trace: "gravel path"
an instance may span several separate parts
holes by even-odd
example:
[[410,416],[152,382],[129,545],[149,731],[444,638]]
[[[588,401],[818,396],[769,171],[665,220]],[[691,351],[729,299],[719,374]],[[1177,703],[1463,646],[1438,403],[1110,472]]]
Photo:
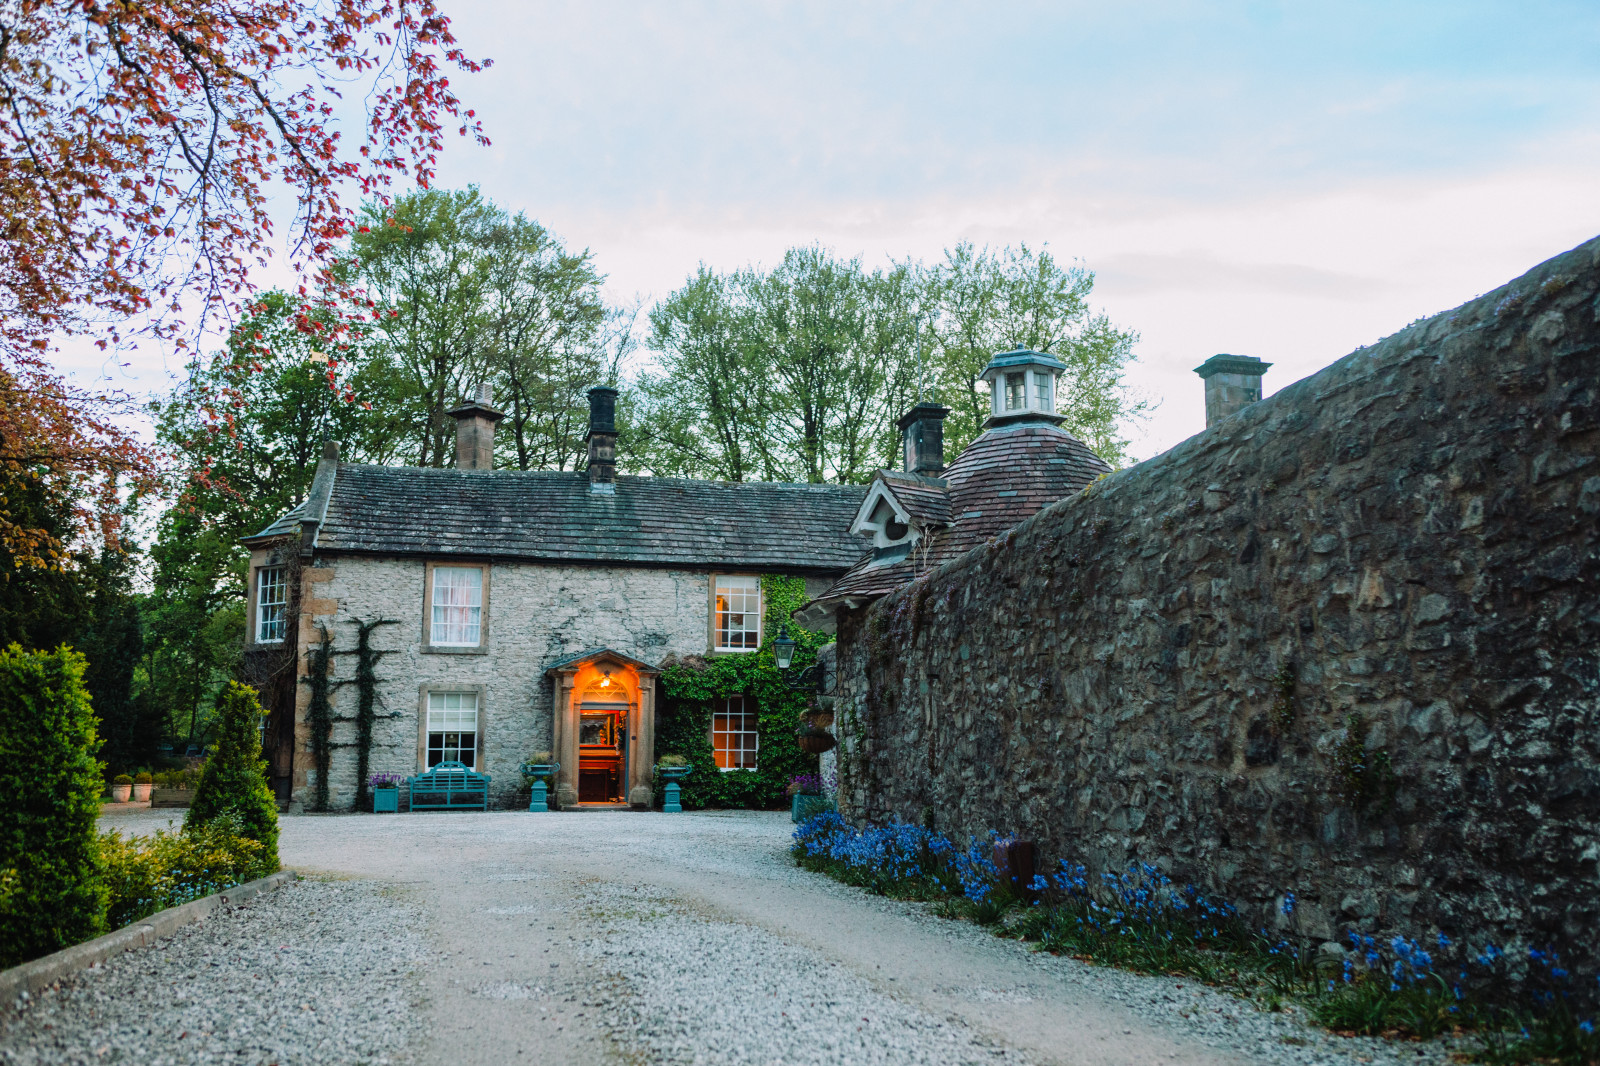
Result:
[[[99,973],[38,1002],[0,1034],[0,1049],[15,1062],[204,1062],[620,1063],[704,1064],[956,1064],[1112,1066],[1238,1063],[1265,1066],[1445,1066],[1455,1048],[1335,1037],[1314,1028],[1292,1009],[1276,1014],[1181,979],[1139,976],[1042,954],[966,923],[937,919],[922,905],[886,900],[798,869],[787,856],[788,818],[758,811],[685,814],[495,812],[405,816],[306,816],[283,819],[280,849],[286,866],[363,879],[302,883],[189,930],[154,949],[122,956]],[[135,833],[165,826],[170,812],[125,811],[102,821]]]
[[424,1016],[416,1010],[405,976],[424,950],[418,911],[375,883],[298,881],[186,927],[152,948],[122,953],[54,990],[35,997],[0,1030],[0,1050],[6,1063],[53,1064],[136,1062],[153,1066],[220,1063],[303,1064],[386,1063],[422,1031]]

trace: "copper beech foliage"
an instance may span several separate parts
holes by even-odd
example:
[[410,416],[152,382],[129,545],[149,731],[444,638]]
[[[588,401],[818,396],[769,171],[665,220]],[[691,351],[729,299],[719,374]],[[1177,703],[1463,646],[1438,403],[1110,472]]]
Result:
[[[290,218],[283,242],[301,278],[307,329],[324,328],[313,303],[343,302],[334,251],[350,231],[354,200],[380,196],[400,176],[428,185],[448,128],[487,144],[478,122],[453,92],[446,71],[482,69],[457,47],[446,16],[432,0],[0,0],[0,472],[11,485],[21,476],[52,479],[78,502],[85,530],[114,538],[118,477],[152,485],[158,456],[114,425],[118,397],[75,390],[51,371],[50,346],[61,336],[91,336],[104,348],[141,333],[183,350],[209,321],[232,320],[251,302],[252,275],[280,242],[274,219]],[[19,528],[0,495],[0,544],[22,563],[49,564],[62,550],[40,532]],[[365,120],[357,136],[341,136],[339,118]]]

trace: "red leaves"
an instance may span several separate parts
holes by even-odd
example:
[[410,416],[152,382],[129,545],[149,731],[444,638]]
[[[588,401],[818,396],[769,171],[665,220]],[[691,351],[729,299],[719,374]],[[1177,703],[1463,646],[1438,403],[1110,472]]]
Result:
[[[89,333],[101,348],[123,342],[124,330],[147,333],[181,346],[193,334],[179,307],[208,318],[237,315],[253,302],[252,266],[263,263],[274,240],[268,187],[281,184],[293,193],[291,262],[332,298],[341,292],[328,260],[354,222],[343,196],[348,180],[362,197],[382,194],[396,176],[431,181],[445,120],[486,144],[473,112],[464,112],[442,70],[482,68],[453,49],[448,21],[429,0],[28,0],[6,14],[0,76],[0,286],[9,310],[0,325],[0,402],[12,403],[26,374],[43,373],[53,331]],[[66,446],[57,435],[28,431],[18,410],[0,409],[1,436],[0,460],[38,448],[63,478],[125,462],[149,470],[154,459],[134,441],[117,438],[120,454],[95,456],[94,445]],[[355,76],[370,103],[364,143],[346,145],[332,125],[334,103]],[[49,374],[29,386],[59,386]]]

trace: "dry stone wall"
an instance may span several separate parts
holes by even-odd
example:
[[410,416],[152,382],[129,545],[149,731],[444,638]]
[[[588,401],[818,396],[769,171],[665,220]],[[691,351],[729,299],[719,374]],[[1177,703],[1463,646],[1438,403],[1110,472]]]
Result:
[[1107,478],[866,610],[840,613],[841,805],[855,819],[927,821],[956,838],[998,830],[1038,840],[1043,855],[1112,869],[1139,858],[1274,917],[1283,891],[1297,892],[1299,932],[1333,940],[1350,927],[1517,942],[1563,942],[1593,969],[1600,947],[1600,378],[1600,238],[1455,311],[1418,322],[1249,408],[1159,457]]

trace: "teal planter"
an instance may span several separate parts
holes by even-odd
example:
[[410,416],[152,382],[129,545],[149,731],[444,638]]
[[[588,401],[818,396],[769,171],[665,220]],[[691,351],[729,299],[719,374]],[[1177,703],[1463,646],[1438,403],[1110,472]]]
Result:
[[557,762],[546,764],[524,763],[519,769],[530,782],[530,812],[548,812],[548,778],[557,772],[561,764]]
[[692,765],[672,767],[658,767],[659,774],[668,781],[664,789],[663,813],[682,813],[679,780],[688,777],[692,770]]
[[797,793],[792,798],[792,822],[797,824],[803,820],[806,813],[804,809],[822,799],[820,795],[813,793]]
[[373,807],[374,813],[398,813],[398,804],[399,788],[377,788],[372,790]]

